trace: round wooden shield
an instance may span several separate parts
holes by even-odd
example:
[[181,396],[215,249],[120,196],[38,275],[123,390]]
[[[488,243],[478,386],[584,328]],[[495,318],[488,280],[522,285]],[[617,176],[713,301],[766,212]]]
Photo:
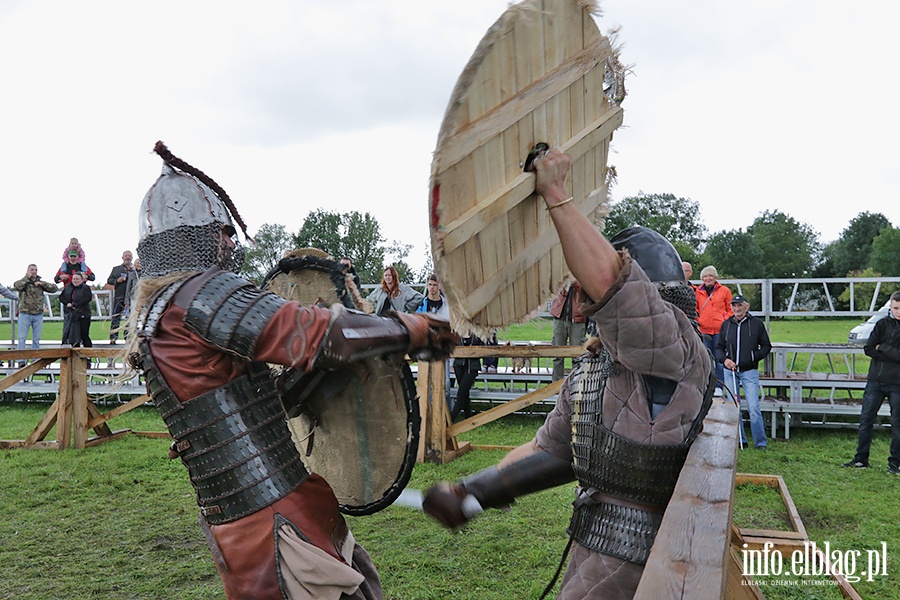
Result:
[[[300,248],[285,253],[283,259],[294,259],[287,263],[281,262],[267,274],[262,287],[288,300],[294,300],[305,306],[320,304],[329,305],[337,303],[371,314],[373,309],[370,303],[362,297],[355,284],[352,276],[342,271],[342,266],[324,251],[314,248]],[[291,268],[282,269],[283,264]]]
[[[343,514],[364,515],[376,512],[393,503],[408,482],[415,462],[420,424],[419,408],[411,370],[403,355],[396,353],[358,361],[339,369],[304,372],[291,368],[276,367],[276,378],[292,436],[308,469],[323,476],[333,489]],[[306,248],[287,252],[281,263],[267,274],[262,288],[304,305],[341,303],[349,308],[366,309],[358,303],[365,302],[371,314],[371,305],[362,300],[352,280],[331,257],[321,250]]]
[[371,514],[391,505],[407,485],[415,463],[420,425],[419,408],[412,373],[402,354],[395,354],[358,361],[338,370],[308,373],[298,378],[289,378],[282,389],[289,426],[294,440],[308,469],[323,476],[330,484],[338,500],[341,512],[355,516]]
[[485,35],[458,80],[445,115],[433,160],[430,187],[431,242],[434,261],[449,301],[452,327],[461,333],[483,333],[527,319],[549,299],[570,276],[555,229],[541,199],[534,194],[534,176],[521,168],[532,147],[542,142],[559,148],[573,158],[567,185],[579,208],[602,228],[602,217],[607,214],[608,180],[607,156],[612,135],[623,119],[619,103],[624,97],[624,71],[608,38],[601,35],[592,16],[597,4],[586,0],[527,0],[509,7]]

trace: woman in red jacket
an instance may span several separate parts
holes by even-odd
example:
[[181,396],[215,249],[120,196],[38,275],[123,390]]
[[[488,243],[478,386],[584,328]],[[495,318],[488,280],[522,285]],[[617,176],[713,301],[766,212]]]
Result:
[[[701,272],[701,279],[703,283],[695,288],[695,292],[697,300],[697,311],[699,327],[706,345],[714,355],[722,323],[733,315],[731,307],[732,293],[729,288],[719,283],[717,270],[714,266],[710,265],[703,268]],[[724,376],[724,367],[722,363],[716,362],[716,375],[717,381],[716,396],[722,396],[721,388]]]

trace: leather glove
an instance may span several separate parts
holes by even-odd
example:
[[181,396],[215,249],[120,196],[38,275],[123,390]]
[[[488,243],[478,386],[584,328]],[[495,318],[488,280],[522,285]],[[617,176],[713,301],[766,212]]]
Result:
[[423,510],[447,528],[456,529],[465,525],[478,511],[465,510],[464,503],[467,497],[471,498],[461,484],[456,483],[440,482],[428,490],[423,500]]
[[399,321],[408,330],[410,339],[407,353],[413,358],[419,360],[439,360],[449,357],[455,346],[461,342],[459,336],[451,330],[449,321],[437,318],[432,315],[423,313],[415,314],[392,312],[391,317]]

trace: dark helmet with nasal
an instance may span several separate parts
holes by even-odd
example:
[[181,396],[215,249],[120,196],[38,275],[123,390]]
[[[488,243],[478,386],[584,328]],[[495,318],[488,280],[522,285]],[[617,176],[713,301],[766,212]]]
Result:
[[609,240],[616,250],[627,250],[634,261],[638,263],[651,281],[656,283],[662,298],[679,308],[689,317],[696,318],[696,297],[685,277],[681,258],[672,244],[664,237],[656,231],[645,227],[631,227],[620,232]]

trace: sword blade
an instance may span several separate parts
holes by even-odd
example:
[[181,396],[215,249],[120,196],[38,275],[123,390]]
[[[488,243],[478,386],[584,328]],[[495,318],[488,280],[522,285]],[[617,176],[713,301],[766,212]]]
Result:
[[423,510],[423,492],[420,490],[405,488],[400,494],[393,504],[395,506],[400,506],[410,508],[421,511]]

